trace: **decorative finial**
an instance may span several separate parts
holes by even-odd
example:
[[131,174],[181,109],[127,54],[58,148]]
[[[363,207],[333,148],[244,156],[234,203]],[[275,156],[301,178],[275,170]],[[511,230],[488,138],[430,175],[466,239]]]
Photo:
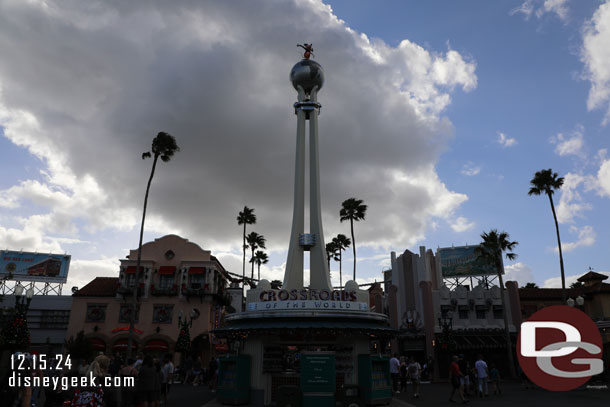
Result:
[[297,44],[297,47],[300,47],[304,49],[305,50],[304,55],[304,59],[309,59],[311,55],[312,56],[316,57],[315,56],[313,53],[313,46],[312,44],[304,43],[303,45],[299,44]]

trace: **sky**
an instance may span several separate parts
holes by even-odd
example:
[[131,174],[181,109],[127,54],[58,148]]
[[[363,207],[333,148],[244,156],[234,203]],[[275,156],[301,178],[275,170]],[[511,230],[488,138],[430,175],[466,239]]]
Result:
[[[315,58],[324,68],[326,81],[318,96],[322,109],[319,121],[322,212],[326,241],[340,233],[350,236],[349,224],[338,222],[341,202],[353,196],[368,204],[366,219],[355,224],[358,283],[383,280],[382,271],[390,266],[390,253],[480,243],[480,234],[493,228],[506,231],[518,243],[516,261],[505,261],[507,279],[549,287],[560,287],[556,234],[548,198],[527,195],[534,172],[550,168],[566,179],[555,198],[568,285],[590,268],[610,275],[610,2],[596,0],[442,1],[318,1],[87,1],[0,0],[0,248],[70,254],[72,258],[67,287],[83,286],[96,276],[118,276],[119,261],[137,246],[144,193],[152,162],[140,159],[159,130],[174,135],[181,150],[167,163],[159,163],[151,188],[144,237],[146,242],[174,232],[212,252],[230,272],[242,273],[241,229],[235,217],[245,205],[255,209],[258,223],[248,228],[266,237],[270,262],[261,268],[262,278],[282,280],[291,226],[296,122],[292,106],[297,96],[287,77],[292,66],[302,57],[296,43],[314,44]],[[351,273],[353,258],[350,249],[343,253],[343,273]],[[333,283],[338,284],[338,263],[331,264]]]

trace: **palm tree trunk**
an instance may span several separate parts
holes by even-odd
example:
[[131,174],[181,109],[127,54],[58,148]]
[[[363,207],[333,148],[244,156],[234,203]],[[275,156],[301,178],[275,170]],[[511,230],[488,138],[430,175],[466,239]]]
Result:
[[507,346],[507,355],[509,366],[509,372],[512,379],[516,377],[515,367],[512,349],[512,343],[510,335],[509,326],[504,294],[504,287],[502,275],[503,267],[502,263],[497,264],[498,274],[500,289],[500,294],[503,314],[504,324],[505,338]]
[[352,244],[353,250],[353,262],[354,260],[353,269],[353,279],[355,282],[356,278],[356,247],[354,235],[353,224],[353,219],[350,219],[351,229]]
[[258,265],[258,279],[260,283],[260,268],[261,264],[259,262]]
[[246,223],[244,218],[244,223],[243,242],[242,246],[243,254],[243,263],[242,284],[242,312],[244,309],[243,304],[243,300],[245,297],[245,260],[246,240]]
[[137,295],[142,272],[140,271],[142,245],[147,203],[151,183],[154,176],[156,165],[158,158],[158,154],[155,154],[151,171],[146,190],[143,211],[140,233],[139,240],[138,253],[136,267],[136,277],[133,291],[132,308],[130,318],[128,344],[127,355],[128,359],[132,354],[133,338],[133,334],[135,326],[135,319],[138,299]]
[[[253,281],[254,277],[253,279],[254,273],[254,261],[252,261],[251,280],[252,279]],[[254,249],[252,249],[252,255],[251,260],[254,260]]]
[[566,303],[566,296],[565,277],[564,266],[562,252],[560,237],[557,218],[552,197],[552,195],[547,192],[549,198],[552,211],[555,224],[557,237],[560,262],[561,279],[562,287],[562,303]]
[[342,279],[342,257],[341,248],[339,254],[340,272],[340,285],[339,287],[341,292],[343,290]]

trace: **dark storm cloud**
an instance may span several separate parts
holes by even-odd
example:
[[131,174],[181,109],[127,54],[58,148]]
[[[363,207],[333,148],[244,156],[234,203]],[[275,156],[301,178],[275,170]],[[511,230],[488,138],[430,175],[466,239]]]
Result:
[[[476,86],[473,64],[465,61],[454,51],[435,55],[406,40],[395,49],[351,31],[319,2],[264,1],[87,2],[29,3],[4,1],[0,7],[0,67],[1,105],[7,118],[22,110],[35,117],[40,130],[16,142],[31,148],[43,140],[62,152],[65,166],[79,179],[88,174],[96,181],[109,211],[127,208],[139,210],[151,162],[139,159],[159,130],[173,134],[182,150],[169,163],[160,163],[151,192],[150,211],[196,240],[219,245],[238,244],[235,217],[244,204],[255,208],[260,221],[256,228],[268,237],[270,246],[284,249],[291,219],[296,121],[292,106],[297,97],[287,78],[291,67],[299,59],[296,43],[313,42],[317,59],[325,69],[326,83],[318,97],[323,106],[319,124],[323,208],[328,231],[338,230],[339,203],[351,196],[364,199],[369,206],[368,220],[360,229],[360,244],[412,244],[424,234],[429,217],[448,218],[466,197],[448,190],[437,177],[433,167],[447,142],[452,126],[439,115],[450,100],[449,94],[457,85],[468,91]],[[52,153],[36,153],[52,162]]]

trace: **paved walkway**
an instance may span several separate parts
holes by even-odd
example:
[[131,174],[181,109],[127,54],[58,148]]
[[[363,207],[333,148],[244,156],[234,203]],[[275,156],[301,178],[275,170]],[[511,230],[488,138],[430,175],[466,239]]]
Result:
[[[610,407],[610,384],[604,384],[605,388],[583,388],[567,392],[552,392],[537,388],[525,388],[517,383],[503,383],[501,395],[494,395],[484,398],[472,397],[468,405],[478,407],[488,406],[497,407],[533,406],[538,407],[572,407],[576,406],[597,407]],[[409,392],[396,394],[389,407],[415,407],[442,406],[457,407],[460,403],[450,403],[448,399],[451,389],[448,383],[421,384],[420,395],[418,399],[413,398]],[[224,406],[214,399],[206,403],[201,404],[197,407],[219,407]],[[186,407],[186,405],[179,406]]]

